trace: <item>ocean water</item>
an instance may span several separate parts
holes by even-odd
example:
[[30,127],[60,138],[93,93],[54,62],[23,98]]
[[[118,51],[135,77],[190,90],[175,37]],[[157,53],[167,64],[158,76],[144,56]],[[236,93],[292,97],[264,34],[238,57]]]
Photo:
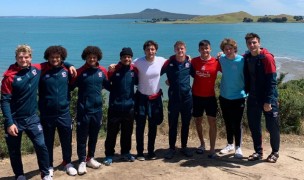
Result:
[[173,46],[177,40],[183,40],[187,45],[187,53],[192,57],[198,56],[198,42],[203,39],[207,39],[211,42],[213,55],[220,51],[219,45],[223,38],[234,38],[238,43],[238,50],[241,55],[246,51],[244,36],[248,32],[254,32],[260,35],[262,46],[266,48],[273,53],[278,60],[278,68],[281,62],[288,61],[300,61],[304,62],[304,55],[303,51],[304,43],[304,23],[258,23],[246,24],[242,23],[238,24],[144,24],[134,23],[136,20],[128,20],[86,19],[52,18],[0,18],[0,74],[3,74],[9,65],[15,62],[14,55],[15,48],[19,44],[29,44],[33,49],[33,63],[39,63],[44,61],[43,56],[44,50],[51,45],[63,45],[68,51],[67,61],[73,63],[76,67],[80,67],[84,62],[81,58],[82,50],[89,45],[95,45],[100,47],[103,52],[103,58],[100,64],[106,67],[110,64],[118,62],[119,58],[119,53],[122,47],[132,47],[134,54],[134,58],[144,56],[142,46],[145,41],[151,39],[156,41],[159,45],[158,56],[168,57],[174,53]]

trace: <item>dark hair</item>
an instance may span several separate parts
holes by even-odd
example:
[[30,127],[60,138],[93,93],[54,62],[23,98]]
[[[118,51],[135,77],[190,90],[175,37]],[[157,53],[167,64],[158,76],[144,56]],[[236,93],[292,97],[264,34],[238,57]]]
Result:
[[245,37],[246,43],[249,39],[253,38],[257,38],[258,40],[258,42],[260,42],[260,38],[258,34],[254,33],[247,33]]
[[102,58],[102,52],[100,48],[96,46],[87,46],[83,51],[81,56],[83,60],[86,60],[87,56],[89,56],[91,54],[96,55],[99,62]]
[[49,57],[53,54],[59,54],[61,56],[61,60],[64,61],[66,59],[67,55],[67,51],[64,47],[60,46],[50,46],[45,50],[44,55],[44,59],[47,60],[48,60]]
[[151,40],[149,40],[145,42],[143,46],[143,50],[144,50],[148,47],[152,45],[154,46],[157,51],[158,49],[158,45],[155,41]]
[[201,40],[199,43],[199,47],[204,46],[209,46],[207,45],[211,46],[210,41],[208,40]]

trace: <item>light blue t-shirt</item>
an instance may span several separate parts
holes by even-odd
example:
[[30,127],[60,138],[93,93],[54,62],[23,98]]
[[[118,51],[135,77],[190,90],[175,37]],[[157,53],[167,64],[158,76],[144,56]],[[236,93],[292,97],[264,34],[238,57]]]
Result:
[[227,58],[225,54],[222,54],[219,60],[221,66],[222,72],[222,77],[220,87],[220,95],[225,98],[231,100],[243,98],[247,96],[244,89],[245,87],[244,75],[243,71],[244,67],[244,60],[243,56],[239,55],[236,55],[235,59],[232,60]]

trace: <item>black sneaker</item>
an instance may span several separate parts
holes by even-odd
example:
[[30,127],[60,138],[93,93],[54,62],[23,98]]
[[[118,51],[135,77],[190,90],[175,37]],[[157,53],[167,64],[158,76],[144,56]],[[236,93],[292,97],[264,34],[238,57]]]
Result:
[[156,159],[156,155],[153,151],[153,153],[148,153],[148,159],[151,160],[155,160]]
[[174,156],[176,152],[177,151],[173,149],[169,149],[169,151],[165,154],[165,158],[168,159],[172,159]]
[[183,148],[179,151],[185,156],[188,157],[192,157],[193,156],[193,152],[188,148]]

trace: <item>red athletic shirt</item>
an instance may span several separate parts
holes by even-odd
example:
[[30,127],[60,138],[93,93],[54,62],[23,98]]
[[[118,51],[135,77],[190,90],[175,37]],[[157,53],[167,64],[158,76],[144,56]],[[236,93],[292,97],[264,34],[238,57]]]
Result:
[[215,96],[215,83],[217,76],[218,71],[220,71],[220,63],[214,57],[210,57],[212,58],[208,60],[203,60],[199,57],[194,57],[191,61],[192,66],[195,73],[194,75],[194,79],[192,87],[192,91],[193,95],[202,97],[206,97]]

